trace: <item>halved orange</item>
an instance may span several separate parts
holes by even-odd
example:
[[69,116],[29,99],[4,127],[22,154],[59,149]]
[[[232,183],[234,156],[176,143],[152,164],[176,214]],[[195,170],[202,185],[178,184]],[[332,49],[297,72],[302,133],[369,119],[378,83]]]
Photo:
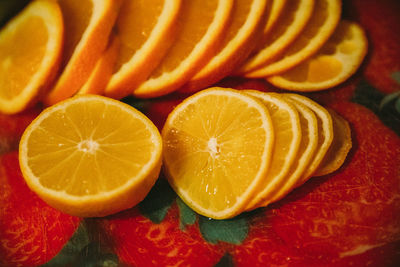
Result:
[[27,127],[21,139],[19,149],[19,159],[22,173],[29,187],[51,206],[69,214],[82,217],[105,216],[133,206],[143,199],[155,182],[160,170],[162,158],[162,141],[158,130],[152,122],[140,112],[128,105],[113,99],[95,95],[80,95],[68,99],[46,109]]
[[5,113],[17,113],[25,109],[29,106],[37,102],[39,97],[47,91],[57,72],[61,57],[64,29],[61,11],[56,1],[40,0],[35,0],[29,4],[15,17],[4,26],[0,32],[0,112]]
[[183,86],[182,91],[185,92],[192,92],[206,87],[218,81],[223,78],[244,61],[253,49],[260,38],[262,33],[263,19],[264,12],[267,5],[268,0],[236,0],[234,6],[229,26],[222,42],[222,45],[217,54],[193,77]]
[[278,87],[290,90],[307,92],[327,89],[335,86],[345,81],[355,73],[361,64],[367,52],[368,42],[363,29],[357,23],[342,20],[332,36],[324,45],[317,54],[291,69],[279,75],[268,77],[267,81]]
[[167,94],[177,89],[187,82],[199,69],[205,65],[216,52],[223,37],[223,32],[228,24],[233,4],[233,0],[193,0],[191,1],[184,1],[178,19],[180,29],[175,41],[161,62],[154,70],[148,79],[133,91],[133,96],[144,98],[160,96]]
[[294,0],[285,5],[283,12],[279,17],[275,27],[271,30],[265,43],[263,43],[262,48],[249,58],[239,69],[235,71],[235,74],[244,76],[249,72],[271,62],[284,52],[293,41],[299,36],[311,17],[314,7],[315,0]]
[[124,1],[116,23],[116,28],[121,41],[120,52],[110,81],[105,91],[105,95],[115,98],[121,98],[131,94],[136,87],[147,79],[156,66],[157,66],[175,39],[178,24],[177,20],[181,5],[182,0],[131,0],[129,1]]
[[119,38],[115,35],[113,35],[107,48],[99,59],[91,73],[88,79],[85,83],[79,90],[76,94],[97,94],[101,95],[103,94],[109,80],[110,80],[115,62],[119,51],[120,45]]
[[256,193],[246,207],[247,210],[251,210],[258,207],[267,205],[272,201],[274,196],[282,187],[286,181],[287,175],[296,159],[302,137],[301,127],[298,112],[294,106],[276,93],[269,93],[253,90],[244,90],[244,92],[261,100],[267,108],[271,116],[275,138],[274,148],[273,149],[272,160],[268,170],[261,183],[258,187]]
[[303,104],[299,102],[293,101],[287,97],[283,97],[288,101],[295,106],[299,114],[302,136],[299,149],[296,157],[287,175],[286,181],[279,189],[270,202],[266,202],[261,206],[265,206],[272,202],[276,201],[282,198],[290,192],[296,185],[301,178],[305,171],[308,167],[310,162],[312,161],[316,151],[318,148],[318,123],[317,118],[312,110]]
[[288,48],[285,52],[273,61],[246,74],[246,77],[261,78],[281,73],[294,67],[307,59],[311,56],[318,52],[318,51],[331,36],[339,22],[341,14],[341,0],[316,0],[314,10],[312,16],[300,35],[296,39]]
[[172,187],[184,202],[199,214],[216,219],[224,219],[233,217],[242,212],[260,186],[267,172],[272,153],[274,141],[274,133],[271,119],[265,105],[257,99],[234,89],[210,88],[201,91],[187,98],[176,107],[169,115],[162,131],[162,136],[164,144],[163,159],[166,175]]
[[61,8],[65,25],[65,38],[61,73],[52,89],[43,99],[46,105],[52,105],[73,95],[79,90],[89,77],[98,60],[108,44],[109,36],[117,16],[121,0],[108,1],[86,0],[58,0]]
[[329,112],[325,108],[321,106],[317,103],[309,98],[301,95],[295,94],[284,94],[285,97],[288,97],[292,100],[303,104],[313,111],[317,117],[318,125],[318,142],[317,149],[312,160],[309,164],[302,176],[302,178],[298,180],[297,186],[301,185],[309,179],[313,175],[320,165],[328,150],[333,140],[333,136],[334,134],[332,118]]
[[349,123],[337,113],[331,109],[327,109],[330,114],[332,118],[333,123],[334,137],[332,143],[330,147],[319,166],[313,175],[316,176],[320,176],[328,174],[333,172],[340,168],[343,164],[352,146],[351,131]]

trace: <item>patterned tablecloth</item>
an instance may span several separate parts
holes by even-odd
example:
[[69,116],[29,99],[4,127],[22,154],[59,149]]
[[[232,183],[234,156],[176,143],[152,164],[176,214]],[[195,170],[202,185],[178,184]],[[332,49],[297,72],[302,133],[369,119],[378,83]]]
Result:
[[[146,199],[134,208],[106,218],[82,219],[63,214],[49,207],[27,188],[19,171],[17,148],[19,138],[27,124],[41,111],[39,106],[17,115],[9,116],[0,114],[0,266],[117,266],[340,266],[400,266],[400,44],[400,2],[396,0],[343,0],[343,17],[360,23],[367,31],[370,46],[368,55],[359,71],[346,83],[327,91],[307,94],[316,101],[335,110],[351,123],[353,147],[344,165],[340,170],[330,175],[312,179],[280,201],[268,207],[243,214],[233,219],[220,221],[208,219],[197,214],[185,205],[172,190],[162,175]],[[141,110],[160,127],[173,107],[182,100],[182,96],[172,95],[160,99],[152,100],[136,100],[130,97],[124,100]],[[218,85],[237,88],[251,88],[266,91],[278,90],[262,80],[227,78]]]

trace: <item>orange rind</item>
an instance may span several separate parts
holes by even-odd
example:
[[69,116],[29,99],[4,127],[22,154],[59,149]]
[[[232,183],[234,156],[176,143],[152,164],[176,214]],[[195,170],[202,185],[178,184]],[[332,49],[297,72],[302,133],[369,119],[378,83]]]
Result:
[[134,206],[144,198],[154,184],[160,171],[162,156],[162,140],[157,128],[151,121],[140,112],[128,105],[116,100],[96,95],[80,95],[68,99],[46,109],[27,127],[21,139],[19,147],[19,160],[22,173],[27,184],[36,194],[51,206],[63,212],[80,217],[96,217],[105,216]]
[[64,26],[61,11],[59,6],[56,1],[40,0],[35,0],[29,4],[15,17],[1,29],[0,34],[0,112],[4,113],[13,114],[17,113],[36,103],[40,97],[48,91],[56,76],[62,53]]
[[362,63],[367,52],[368,42],[364,31],[357,23],[342,20],[334,33],[328,41],[324,45],[317,54],[291,69],[279,75],[268,77],[267,81],[277,87],[289,90],[305,92],[325,90],[336,86],[345,81],[355,73]]

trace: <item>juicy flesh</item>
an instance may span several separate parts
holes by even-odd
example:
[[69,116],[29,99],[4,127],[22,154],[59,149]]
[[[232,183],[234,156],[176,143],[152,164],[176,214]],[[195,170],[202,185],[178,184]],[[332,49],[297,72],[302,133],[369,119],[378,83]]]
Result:
[[48,37],[46,26],[41,18],[32,16],[25,20],[18,26],[18,30],[14,30],[12,33],[5,36],[0,39],[0,98],[11,99],[20,94],[22,89],[24,89],[28,84],[32,76],[38,69],[45,54]]
[[284,35],[295,20],[296,12],[297,11],[300,4],[300,1],[294,1],[294,3],[289,4],[284,7],[284,16],[280,16],[279,22],[270,34],[270,35],[266,43],[265,47],[273,43]]
[[352,145],[351,136],[351,131],[349,126],[345,119],[333,112],[330,112],[332,118],[334,133],[334,137],[330,146],[328,150],[323,159],[318,167],[317,171],[318,175],[324,175],[336,170],[341,166],[345,159]]
[[176,40],[158,67],[153,72],[151,76],[153,78],[158,77],[164,73],[168,73],[178,67],[181,63],[184,60],[189,56],[195,47],[201,40],[207,31],[214,18],[214,12],[209,12],[217,9],[218,3],[220,1],[214,1],[195,0],[191,1],[183,1],[178,21],[179,32]]
[[88,0],[82,0],[78,1],[74,0],[60,0],[58,2],[62,11],[64,18],[64,22],[65,32],[67,36],[64,43],[63,61],[62,63],[64,67],[67,64],[84,33],[89,24],[93,9],[92,1]]
[[28,162],[36,177],[40,177],[40,183],[45,187],[59,191],[64,191],[69,194],[79,196],[99,193],[117,188],[136,176],[151,157],[151,151],[155,150],[151,141],[151,136],[144,123],[131,115],[121,111],[119,107],[97,102],[91,102],[84,105],[71,104],[66,110],[58,110],[42,121],[39,127],[32,133],[28,143],[29,149]]
[[145,42],[148,38],[157,22],[162,11],[164,0],[154,0],[150,2],[147,0],[142,0],[138,1],[124,1],[116,24],[118,33],[120,37],[121,43],[119,50],[119,53],[116,64],[114,68],[115,72],[119,70],[124,63],[126,63]]
[[290,39],[293,34],[290,30],[295,21],[303,20],[303,18],[298,16],[296,12],[297,12],[300,7],[301,1],[296,0],[289,4],[285,5],[282,16],[280,16],[275,26],[269,33],[260,47],[262,47],[261,54],[257,55],[258,51],[255,56],[256,58],[260,57],[269,62],[277,57],[276,52],[280,52],[281,48],[286,46],[288,39]]
[[319,32],[327,19],[329,15],[328,11],[329,12],[327,0],[320,0],[315,2],[315,5],[313,13],[307,25],[296,40],[296,41],[291,44],[286,52],[281,58],[291,56],[297,53],[306,47],[310,42]]
[[220,46],[220,50],[221,50],[236,36],[238,32],[245,23],[251,8],[252,1],[244,0],[239,0],[241,1],[236,1],[234,2],[233,11],[229,27],[227,29],[226,35],[222,42]]
[[283,168],[288,167],[286,162],[291,160],[287,157],[293,142],[292,141],[294,138],[294,131],[291,116],[289,112],[277,106],[273,103],[268,101],[264,101],[265,105],[267,105],[274,126],[275,136],[274,154],[268,173],[266,181],[267,182],[269,181],[268,177],[272,178],[277,176],[281,173]]
[[356,38],[353,34],[350,27],[345,23],[340,23],[333,34],[316,55],[292,69],[286,72],[282,75],[285,79],[296,82],[310,82],[315,83],[328,81],[337,77],[348,68],[352,65],[352,61],[356,61],[355,58],[359,57],[358,49],[359,45]]
[[164,139],[166,141],[165,148],[166,158],[170,159],[169,166],[169,171],[174,180],[175,185],[191,196],[193,202],[202,203],[203,207],[212,210],[222,210],[232,206],[236,203],[237,199],[248,187],[259,170],[264,151],[263,145],[266,141],[266,132],[260,127],[263,123],[258,111],[239,101],[234,105],[227,104],[228,98],[221,96],[217,96],[212,99],[208,98],[200,99],[198,103],[189,105],[174,121],[174,127],[167,132]]

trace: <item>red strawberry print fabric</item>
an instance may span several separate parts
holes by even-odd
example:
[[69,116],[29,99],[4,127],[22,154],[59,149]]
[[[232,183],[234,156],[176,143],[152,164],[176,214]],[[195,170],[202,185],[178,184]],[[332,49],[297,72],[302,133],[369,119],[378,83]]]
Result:
[[[358,22],[365,28],[369,42],[369,52],[362,66],[355,75],[343,84],[326,91],[305,94],[322,105],[332,108],[350,123],[352,134],[353,146],[343,166],[337,171],[329,175],[313,178],[281,200],[265,208],[242,214],[230,220],[213,220],[197,214],[182,202],[168,184],[162,173],[147,197],[134,208],[103,218],[89,218],[83,219],[64,214],[50,207],[29,190],[22,177],[18,162],[18,142],[25,128],[41,112],[41,107],[35,107],[15,116],[0,114],[0,266],[145,266],[247,266],[340,267],[344,266],[361,267],[366,266],[383,267],[400,266],[400,37],[400,2],[396,0],[343,0],[343,17]],[[145,100],[130,97],[122,100],[141,110],[161,129],[169,113],[186,95],[173,94],[162,98]],[[281,92],[263,80],[228,77],[216,84],[218,86]]]

